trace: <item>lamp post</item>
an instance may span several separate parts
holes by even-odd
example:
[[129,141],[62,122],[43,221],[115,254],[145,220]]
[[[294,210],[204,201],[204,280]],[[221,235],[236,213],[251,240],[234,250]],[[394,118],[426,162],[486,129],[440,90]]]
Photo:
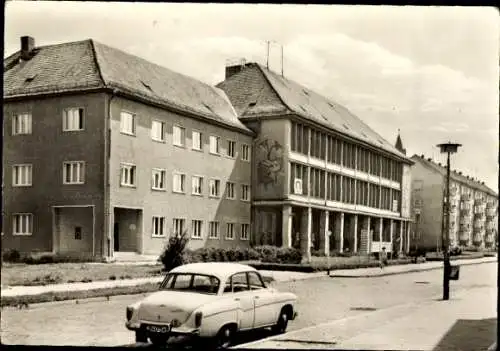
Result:
[[446,220],[443,229],[442,237],[443,261],[444,264],[443,269],[443,300],[449,300],[449,288],[450,274],[451,268],[449,250],[450,232],[450,208],[451,210],[450,201],[450,155],[457,152],[458,148],[463,145],[459,144],[449,142],[437,145],[440,149],[441,153],[447,153],[447,165],[446,188],[446,202],[444,207],[444,211],[443,215]]

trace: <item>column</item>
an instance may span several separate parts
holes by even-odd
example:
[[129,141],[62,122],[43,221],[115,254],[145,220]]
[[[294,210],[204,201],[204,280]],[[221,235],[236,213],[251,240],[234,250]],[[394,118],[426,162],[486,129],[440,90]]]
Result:
[[371,229],[371,217],[368,216],[366,220],[367,226],[366,228],[367,232],[367,248],[366,253],[368,253],[368,255],[371,251],[371,247],[372,237],[370,227]]
[[383,250],[382,249],[383,235],[383,217],[379,218],[379,251]]
[[309,207],[302,210],[300,241],[301,250],[302,254],[306,256],[307,262],[311,262],[311,239],[312,217],[312,209]]
[[114,208],[110,206],[110,210],[106,211],[108,212],[107,219],[107,227],[108,227],[106,240],[108,246],[107,250],[106,255],[107,257],[109,252],[109,258],[115,257],[114,256],[115,252],[114,251],[114,224],[115,220],[114,215]]
[[358,251],[358,240],[357,235],[358,229],[357,231],[358,225],[358,216],[356,213],[354,216],[354,245],[353,252],[357,253]]
[[399,247],[399,252],[402,253],[403,253],[403,231],[404,223],[401,219],[400,223],[399,240],[400,240]]
[[289,205],[284,205],[282,211],[282,246],[286,248],[291,248],[292,246],[292,207]]
[[339,230],[338,234],[339,236],[339,252],[341,253],[343,252],[344,244],[344,222],[345,218],[344,217],[344,213],[339,213],[341,214],[337,216],[338,222],[338,227],[336,226]]
[[319,249],[325,253],[325,255],[329,255],[330,251],[329,244],[329,212],[330,211],[326,210],[321,213],[320,226]]
[[410,250],[410,221],[406,222],[406,235],[407,239],[406,244],[406,252],[409,252]]
[[390,257],[392,258],[394,254],[394,250],[393,231],[394,228],[392,227],[394,226],[393,219],[390,219],[390,234],[391,250]]
[[361,225],[361,231],[360,240],[359,251],[362,253],[369,253],[370,251],[370,241],[369,239],[370,235],[369,231],[370,221],[370,217],[366,216],[365,216],[362,221],[360,225]]

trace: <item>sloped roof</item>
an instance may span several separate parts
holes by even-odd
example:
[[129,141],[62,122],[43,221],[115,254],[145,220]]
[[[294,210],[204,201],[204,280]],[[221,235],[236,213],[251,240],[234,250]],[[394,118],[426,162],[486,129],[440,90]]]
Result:
[[83,41],[37,47],[33,59],[19,63],[19,51],[4,60],[4,98],[44,93],[53,93],[84,90],[90,88],[111,88],[156,103],[183,111],[251,133],[240,121],[228,98],[222,90],[125,52],[89,39]]
[[[479,190],[484,192],[492,196],[499,196],[496,192],[484,184],[478,181],[468,178],[462,174],[462,175],[455,171],[450,171],[450,178],[455,181],[463,184],[473,189]],[[445,165],[441,165],[433,161],[432,159],[423,157],[423,155],[412,155],[411,159],[424,165],[445,177],[447,171]]]
[[269,116],[290,113],[294,114],[356,139],[367,143],[411,162],[407,157],[360,119],[343,106],[291,80],[285,78],[257,63],[245,64],[245,68],[217,85],[226,92],[242,120],[249,118]]

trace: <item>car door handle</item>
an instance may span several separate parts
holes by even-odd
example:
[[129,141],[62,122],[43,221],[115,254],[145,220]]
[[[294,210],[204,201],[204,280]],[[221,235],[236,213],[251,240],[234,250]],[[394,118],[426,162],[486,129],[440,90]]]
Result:
[[233,300],[237,301],[240,301],[240,298],[236,298]]
[[259,299],[260,297],[259,296],[255,296],[254,299]]

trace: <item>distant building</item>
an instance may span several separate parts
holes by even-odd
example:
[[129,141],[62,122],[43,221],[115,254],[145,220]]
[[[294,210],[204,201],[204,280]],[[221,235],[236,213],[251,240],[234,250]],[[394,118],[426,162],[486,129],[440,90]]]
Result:
[[[450,175],[450,204],[451,208],[450,225],[450,243],[452,247],[458,246],[462,247],[473,246],[480,248],[493,248],[498,241],[498,194],[483,183],[459,172],[452,171]],[[411,157],[415,164],[412,169],[412,211],[415,222],[415,243],[429,249],[435,249],[440,250],[442,245],[443,215],[446,191],[446,166],[435,162],[430,158],[426,158],[422,155],[415,155]]]
[[253,239],[255,243],[289,247],[293,246],[300,247],[305,254],[310,255],[312,249],[325,253],[331,250],[367,253],[376,252],[385,246],[388,251],[407,251],[410,229],[410,196],[411,178],[410,167],[413,163],[405,154],[399,137],[400,150],[389,143],[346,108],[318,94],[255,63],[242,63],[226,67],[226,80],[217,86],[225,91],[236,110],[241,121],[255,133],[252,185],[253,193]]
[[251,163],[253,132],[242,124],[223,91],[140,58],[91,40],[36,47],[33,37],[22,37],[20,50],[4,60],[3,150],[4,184],[2,200],[3,218],[2,249],[14,248],[24,252],[38,251],[99,256],[112,256],[119,252],[132,252],[159,255],[171,234],[186,231],[190,234],[190,249],[206,246],[228,247],[249,245],[251,214]]

